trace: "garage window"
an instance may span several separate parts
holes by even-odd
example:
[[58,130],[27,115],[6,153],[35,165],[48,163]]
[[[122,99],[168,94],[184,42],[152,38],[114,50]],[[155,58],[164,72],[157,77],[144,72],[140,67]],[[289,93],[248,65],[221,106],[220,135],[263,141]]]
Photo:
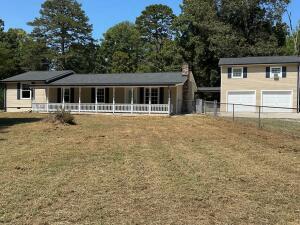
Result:
[[243,68],[233,68],[232,71],[232,77],[235,78],[243,78]]
[[271,70],[270,77],[271,79],[276,78],[282,78],[282,67],[272,67]]

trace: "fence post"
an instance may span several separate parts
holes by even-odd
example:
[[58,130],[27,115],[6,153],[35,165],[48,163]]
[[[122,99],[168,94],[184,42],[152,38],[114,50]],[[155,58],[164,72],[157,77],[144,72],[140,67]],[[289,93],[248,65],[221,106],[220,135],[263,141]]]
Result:
[[235,104],[233,104],[233,123],[235,120]]
[[203,100],[201,99],[196,99],[196,113],[203,113],[203,109],[202,111],[203,107]]
[[217,102],[218,101],[214,100],[214,116],[217,117]]
[[203,101],[203,113],[206,114],[206,101]]
[[261,106],[259,106],[259,116],[258,127],[261,128]]

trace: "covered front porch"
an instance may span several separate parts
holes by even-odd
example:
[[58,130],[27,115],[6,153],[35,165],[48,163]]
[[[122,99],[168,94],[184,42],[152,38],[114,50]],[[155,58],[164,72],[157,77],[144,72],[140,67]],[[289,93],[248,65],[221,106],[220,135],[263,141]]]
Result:
[[32,103],[32,112],[43,112],[47,113],[54,112],[61,109],[64,109],[73,113],[108,113],[153,114],[165,114],[169,115],[176,112],[173,109],[172,96],[175,102],[178,95],[177,94],[177,87],[168,87],[170,86],[162,87],[103,87],[99,86],[93,87],[88,87],[82,86],[76,87],[72,86],[54,87],[45,87],[46,95],[46,102],[40,102],[36,98]]

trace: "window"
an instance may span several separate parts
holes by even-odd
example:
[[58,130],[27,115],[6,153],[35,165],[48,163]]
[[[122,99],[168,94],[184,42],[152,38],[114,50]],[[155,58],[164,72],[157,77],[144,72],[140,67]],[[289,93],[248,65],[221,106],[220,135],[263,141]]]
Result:
[[232,71],[232,77],[235,78],[243,78],[243,68],[233,68]]
[[64,102],[66,103],[70,103],[70,89],[69,88],[65,88],[64,91]]
[[151,104],[159,104],[159,88],[149,88],[145,88],[145,104],[148,104],[149,103],[150,89],[151,89]]
[[29,85],[30,84],[22,84],[21,87],[21,99],[31,99],[31,91]]
[[282,68],[280,67],[272,67],[271,69],[270,78],[277,78],[275,77],[280,78],[282,77]]
[[105,103],[105,89],[104,88],[101,88],[97,89],[97,103]]

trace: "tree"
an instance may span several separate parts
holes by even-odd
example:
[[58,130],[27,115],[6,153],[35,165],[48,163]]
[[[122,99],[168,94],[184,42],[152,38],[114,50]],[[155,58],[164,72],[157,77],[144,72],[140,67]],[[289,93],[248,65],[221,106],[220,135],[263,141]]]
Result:
[[129,22],[122,22],[109,29],[104,35],[103,39],[98,50],[97,59],[96,72],[109,73],[113,72],[117,73],[124,72],[136,72],[138,67],[141,50],[141,46],[140,35],[135,26],[135,25]]
[[286,25],[281,21],[283,12],[289,0],[276,0],[272,1],[266,0],[255,0],[251,1],[245,0],[184,0],[182,6],[182,13],[176,21],[177,33],[177,41],[182,51],[185,60],[190,63],[198,84],[205,86],[216,85],[220,85],[220,72],[218,66],[218,60],[222,57],[235,57],[283,54],[283,47],[285,42],[286,30]]
[[32,34],[37,40],[44,40],[51,49],[57,53],[55,60],[58,65],[56,65],[57,69],[71,69],[67,67],[67,61],[70,48],[73,45],[86,45],[91,43],[92,39],[91,35],[92,31],[92,25],[88,24],[89,20],[85,13],[81,8],[81,5],[75,0],[46,0],[42,5],[40,12],[41,15],[32,22],[27,23],[34,28]]
[[299,20],[298,25],[295,29],[293,26],[292,17],[291,12],[287,12],[288,17],[289,21],[289,33],[286,44],[286,50],[288,54],[295,55],[300,55],[300,22]]
[[94,71],[96,62],[95,60],[97,56],[96,51],[96,45],[92,42],[86,45],[76,44],[71,45],[70,48],[68,56],[66,62],[66,68],[70,69],[77,73],[90,73]]
[[46,43],[44,41],[40,40],[35,40],[30,36],[28,35],[22,47],[22,49],[20,57],[20,64],[23,70],[28,71],[46,71],[50,69],[51,62],[53,57],[53,52],[48,48]]
[[172,9],[165,5],[157,4],[159,5],[152,5],[148,6],[136,20],[136,24],[137,28],[141,34],[141,38],[143,42],[143,53],[142,64],[140,65],[140,69],[148,72],[165,71],[169,69],[177,69],[181,63],[181,59],[173,44],[174,36],[173,22],[176,16],[173,13]]

